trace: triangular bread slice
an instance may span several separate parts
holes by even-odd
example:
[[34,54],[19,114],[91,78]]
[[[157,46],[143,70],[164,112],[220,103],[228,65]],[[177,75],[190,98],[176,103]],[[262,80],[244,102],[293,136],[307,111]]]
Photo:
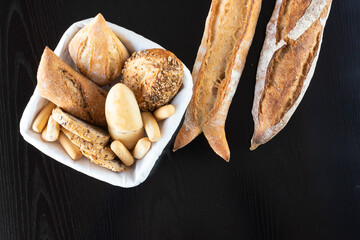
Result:
[[105,146],[109,142],[110,136],[105,130],[89,124],[63,111],[61,108],[58,107],[53,110],[52,115],[55,121],[56,121],[64,128],[77,135],[87,141],[93,144],[97,144],[101,146]]

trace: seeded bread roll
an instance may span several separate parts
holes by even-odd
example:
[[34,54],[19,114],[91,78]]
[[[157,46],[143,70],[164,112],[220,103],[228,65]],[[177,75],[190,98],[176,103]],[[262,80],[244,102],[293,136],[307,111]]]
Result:
[[114,79],[120,75],[124,62],[129,56],[128,51],[118,38],[108,26],[104,18],[101,14],[98,14],[90,23],[79,31],[70,42],[69,47],[69,53],[78,68],[84,75],[97,84],[101,86],[111,83]]
[[46,47],[41,58],[37,74],[37,88],[40,95],[49,100],[69,113],[85,121],[96,125],[106,127],[105,110],[105,101],[107,94],[107,92],[85,77],[76,71],[59,58],[53,51]]
[[151,111],[168,103],[176,94],[182,84],[183,76],[184,75],[182,62],[172,53],[170,51],[162,49],[149,49],[133,53],[131,57],[126,61],[122,72],[123,74],[122,82],[130,88],[134,93],[140,108],[143,111]]

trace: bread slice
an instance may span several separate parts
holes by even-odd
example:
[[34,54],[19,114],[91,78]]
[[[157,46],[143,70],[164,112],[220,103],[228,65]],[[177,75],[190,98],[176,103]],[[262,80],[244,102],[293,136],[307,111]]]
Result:
[[203,131],[210,145],[217,154],[227,161],[230,159],[230,152],[225,134],[225,122],[230,104],[234,95],[245,64],[246,59],[254,34],[261,5],[261,0],[213,0],[211,6],[206,22],[205,29],[202,41],[198,51],[192,74],[194,83],[193,96],[186,113],[184,123],[175,139],[174,150],[185,146]]
[[89,124],[63,111],[61,108],[58,107],[53,110],[52,115],[55,121],[57,121],[62,127],[84,139],[86,141],[103,147],[109,142],[110,136],[105,130]]
[[107,92],[85,77],[73,69],[63,61],[52,51],[47,46],[42,55],[37,74],[37,88],[40,95],[49,100],[69,113],[85,121],[99,126],[106,127],[105,108],[105,101]]
[[107,146],[103,146],[95,143],[89,142],[68,130],[62,127],[61,130],[72,142],[80,148],[80,150],[90,155],[92,155],[97,158],[102,159],[106,161],[110,161],[116,157],[115,153]]
[[252,113],[255,125],[254,130],[254,134],[251,141],[251,150],[256,149],[260,145],[266,143],[282,130],[290,119],[303,97],[309,85],[314,72],[322,41],[325,24],[329,14],[332,0],[304,0],[300,1],[294,0],[277,0],[274,12],[270,21],[267,27],[266,37],[258,65],[257,75],[254,98]]
[[99,158],[95,157],[97,156],[92,155],[81,149],[80,150],[84,156],[91,160],[91,162],[92,162],[98,165],[106,168],[111,170],[115,172],[122,172],[126,170],[126,166],[120,162],[120,160],[116,158],[112,160],[106,160]]

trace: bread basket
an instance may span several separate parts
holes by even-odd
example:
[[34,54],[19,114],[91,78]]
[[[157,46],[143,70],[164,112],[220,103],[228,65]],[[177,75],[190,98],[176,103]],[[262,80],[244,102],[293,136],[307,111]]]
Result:
[[[191,74],[188,68],[184,64],[184,75],[183,84],[180,90],[171,103],[176,107],[176,111],[174,115],[159,124],[162,136],[161,140],[153,144],[150,150],[143,159],[137,160],[131,168],[124,172],[120,173],[116,173],[96,165],[84,157],[74,162],[66,153],[58,142],[48,143],[43,141],[40,134],[36,133],[32,130],[32,124],[39,111],[48,101],[42,97],[37,92],[36,88],[23,113],[20,123],[20,133],[26,141],[50,157],[63,164],[87,175],[110,184],[126,188],[134,187],[146,180],[159,157],[164,149],[171,139],[181,121],[192,95],[192,88],[193,84]],[[147,39],[142,36],[124,28],[111,23],[107,22],[108,25],[119,38],[129,51],[130,53],[141,50],[153,48],[162,48],[161,46]],[[75,34],[88,23],[92,19],[87,19],[75,23],[68,28],[60,40],[54,52],[63,60],[71,66],[76,69],[68,51],[68,44]],[[118,83],[116,79],[113,84]]]

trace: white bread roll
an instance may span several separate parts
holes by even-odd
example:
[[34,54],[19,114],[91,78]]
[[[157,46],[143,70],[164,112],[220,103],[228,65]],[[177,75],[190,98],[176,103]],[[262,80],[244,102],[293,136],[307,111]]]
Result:
[[76,34],[69,44],[69,53],[79,70],[88,78],[97,84],[101,86],[111,83],[114,79],[120,75],[124,62],[129,56],[128,51],[118,38],[108,26],[103,16],[99,13],[98,15]]
[[111,88],[107,96],[105,107],[105,113],[109,131],[110,135],[113,140],[120,140],[129,150],[133,149],[138,140],[144,135],[143,124],[140,111],[134,94],[125,84],[118,83]]

